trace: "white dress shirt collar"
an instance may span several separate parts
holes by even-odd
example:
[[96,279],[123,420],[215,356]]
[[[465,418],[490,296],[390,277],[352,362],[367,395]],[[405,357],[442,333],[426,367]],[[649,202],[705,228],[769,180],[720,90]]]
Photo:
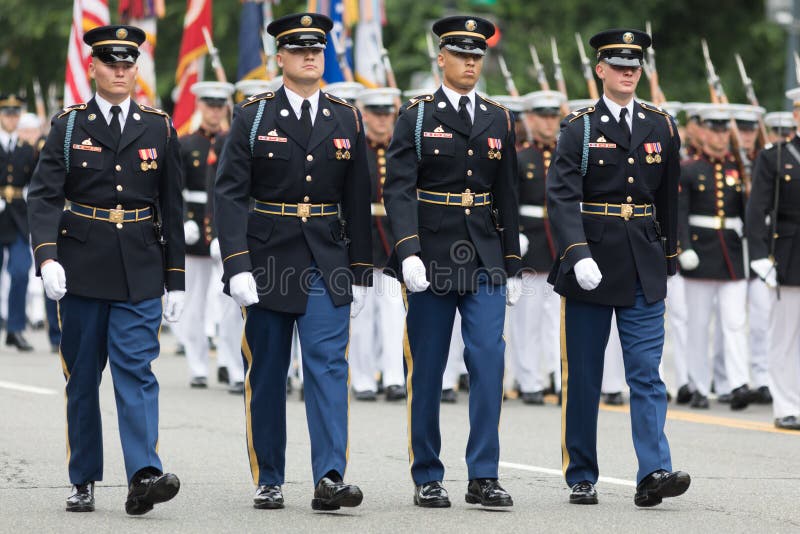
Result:
[[300,119],[302,111],[302,104],[303,100],[309,100],[310,104],[310,112],[312,125],[313,125],[316,117],[319,104],[320,90],[318,90],[312,95],[306,98],[303,97],[284,86],[285,92],[290,105],[298,120]]
[[474,89],[467,94],[463,95],[450,88],[443,84],[441,85],[442,89],[448,100],[456,111],[458,111],[460,98],[466,95],[469,99],[469,103],[467,106],[467,110],[474,124],[475,107],[476,93]]
[[[105,119],[106,123],[110,125],[112,118],[111,107],[114,105],[96,93],[95,96],[95,100],[101,113]],[[128,96],[124,101],[119,104],[121,111],[119,119],[120,120],[121,130],[124,130],[125,123],[130,109],[131,100]]]
[[0,145],[5,152],[10,153],[17,144],[17,131],[10,133],[0,127]]
[[[611,115],[615,121],[619,122],[620,113],[623,107],[611,100],[604,94],[602,98]],[[632,131],[632,124],[634,104],[634,99],[631,99],[625,107],[628,111],[626,118],[626,120],[631,131]]]

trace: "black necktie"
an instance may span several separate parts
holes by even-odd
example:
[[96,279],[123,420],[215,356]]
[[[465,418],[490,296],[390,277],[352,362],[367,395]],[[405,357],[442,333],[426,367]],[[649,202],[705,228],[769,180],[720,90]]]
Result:
[[301,130],[303,134],[305,142],[304,144],[307,146],[310,139],[312,129],[312,125],[310,112],[311,102],[307,100],[303,100],[301,107],[301,114],[300,118]]
[[625,135],[628,142],[630,142],[631,136],[631,131],[626,118],[628,112],[628,108],[622,108],[620,112],[619,124]]
[[470,101],[469,97],[465,96],[461,96],[459,100],[459,104],[458,113],[461,118],[470,129],[472,126],[472,121],[469,113],[467,107]]
[[110,125],[113,137],[116,144],[118,145],[121,137],[121,121],[120,123],[121,106],[115,105],[111,107],[112,118]]

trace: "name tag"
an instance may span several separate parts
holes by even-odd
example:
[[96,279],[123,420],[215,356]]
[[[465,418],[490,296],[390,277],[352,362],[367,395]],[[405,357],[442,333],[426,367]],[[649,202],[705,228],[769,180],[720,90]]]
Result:
[[588,147],[593,148],[616,148],[618,144],[612,143],[589,143]]
[[269,136],[258,136],[258,140],[261,141],[276,142],[285,143],[287,142],[287,138],[285,137]]
[[98,146],[84,145],[77,144],[73,144],[71,148],[78,150],[82,150],[96,152],[100,152],[102,151],[102,147]]
[[452,138],[453,134],[452,133],[442,132],[423,132],[423,136],[425,137],[434,138]]

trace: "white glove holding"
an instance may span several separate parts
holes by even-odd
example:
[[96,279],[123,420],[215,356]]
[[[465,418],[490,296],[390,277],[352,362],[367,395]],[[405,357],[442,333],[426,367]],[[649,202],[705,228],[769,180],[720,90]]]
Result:
[[200,237],[200,230],[198,225],[195,221],[191,220],[187,220],[184,224],[185,243],[188,245],[194,245],[199,241]]
[[525,256],[529,248],[529,244],[530,244],[529,240],[526,235],[521,232],[519,233],[520,247],[520,256]]
[[519,299],[521,295],[522,291],[522,279],[519,277],[510,277],[507,279],[506,296],[506,302],[507,306],[511,307],[515,305]]
[[365,304],[369,288],[367,286],[353,285],[352,290],[353,300],[351,304],[350,317],[352,318],[356,318],[362,310]]
[[678,257],[680,265],[683,270],[690,271],[696,269],[700,263],[699,258],[695,251],[691,249],[689,249],[682,252]]
[[163,316],[165,320],[171,323],[177,322],[180,318],[183,312],[185,297],[185,291],[181,290],[173,290],[167,292],[166,295],[163,308]]
[[576,263],[573,268],[578,283],[581,288],[587,291],[594,290],[600,283],[602,279],[602,275],[595,261],[591,258],[584,258]]
[[5,210],[6,206],[7,205],[5,200],[4,199],[0,199],[0,213],[1,213]]
[[769,288],[773,288],[777,287],[776,269],[774,267],[774,263],[768,258],[761,258],[763,259],[753,260],[750,264],[751,268],[766,284]]
[[221,252],[218,239],[214,238],[209,245],[209,252],[211,258],[217,261],[221,261]]
[[426,277],[426,272],[425,267],[421,259],[416,255],[411,255],[402,261],[402,271],[403,281],[408,289],[412,293],[425,291],[430,284]]
[[66,294],[66,278],[64,268],[56,261],[50,261],[41,266],[40,270],[45,292],[48,298],[58,301]]
[[251,272],[247,271],[235,275],[229,280],[230,294],[237,304],[244,307],[256,304],[259,300],[256,283],[254,278]]

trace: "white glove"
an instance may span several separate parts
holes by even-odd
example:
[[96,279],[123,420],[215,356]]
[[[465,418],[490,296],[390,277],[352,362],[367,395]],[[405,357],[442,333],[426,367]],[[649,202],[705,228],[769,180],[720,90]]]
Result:
[[198,225],[195,221],[191,220],[187,220],[184,224],[185,243],[188,245],[194,245],[199,241],[200,237],[200,230]]
[[236,274],[229,280],[230,294],[237,304],[244,307],[256,304],[259,300],[256,283],[254,278],[251,272],[247,271]]
[[421,259],[416,255],[411,255],[402,261],[402,271],[403,281],[408,289],[411,293],[425,291],[430,284],[426,277],[426,272],[425,267]]
[[529,244],[530,244],[529,240],[526,235],[521,232],[519,233],[520,249],[520,256],[525,256],[529,248]]
[[769,288],[773,288],[777,287],[776,271],[774,267],[774,263],[768,258],[761,258],[763,259],[753,260],[750,264],[751,268],[766,284]]
[[171,323],[177,322],[180,318],[183,312],[185,296],[185,291],[180,290],[167,291],[163,308],[163,316],[165,320]]
[[218,239],[214,238],[209,245],[209,249],[210,257],[217,261],[221,261],[221,252]]
[[64,268],[56,261],[51,261],[41,266],[40,270],[44,288],[47,297],[53,300],[60,300],[66,293],[66,278]]
[[522,291],[522,279],[519,277],[510,277],[507,279],[506,296],[506,304],[510,307],[515,305],[519,299],[521,295]]
[[352,290],[353,300],[351,304],[350,317],[352,318],[356,318],[362,310],[365,304],[369,288],[365,286],[353,285]]
[[587,291],[594,290],[600,283],[602,279],[602,275],[595,261],[591,258],[584,258],[576,263],[573,268],[578,283],[581,288]]
[[691,249],[689,249],[682,252],[678,257],[680,265],[683,270],[690,271],[696,269],[700,263],[699,258],[695,251]]
[[5,210],[6,206],[7,205],[5,200],[4,199],[0,199],[0,213],[1,213]]

